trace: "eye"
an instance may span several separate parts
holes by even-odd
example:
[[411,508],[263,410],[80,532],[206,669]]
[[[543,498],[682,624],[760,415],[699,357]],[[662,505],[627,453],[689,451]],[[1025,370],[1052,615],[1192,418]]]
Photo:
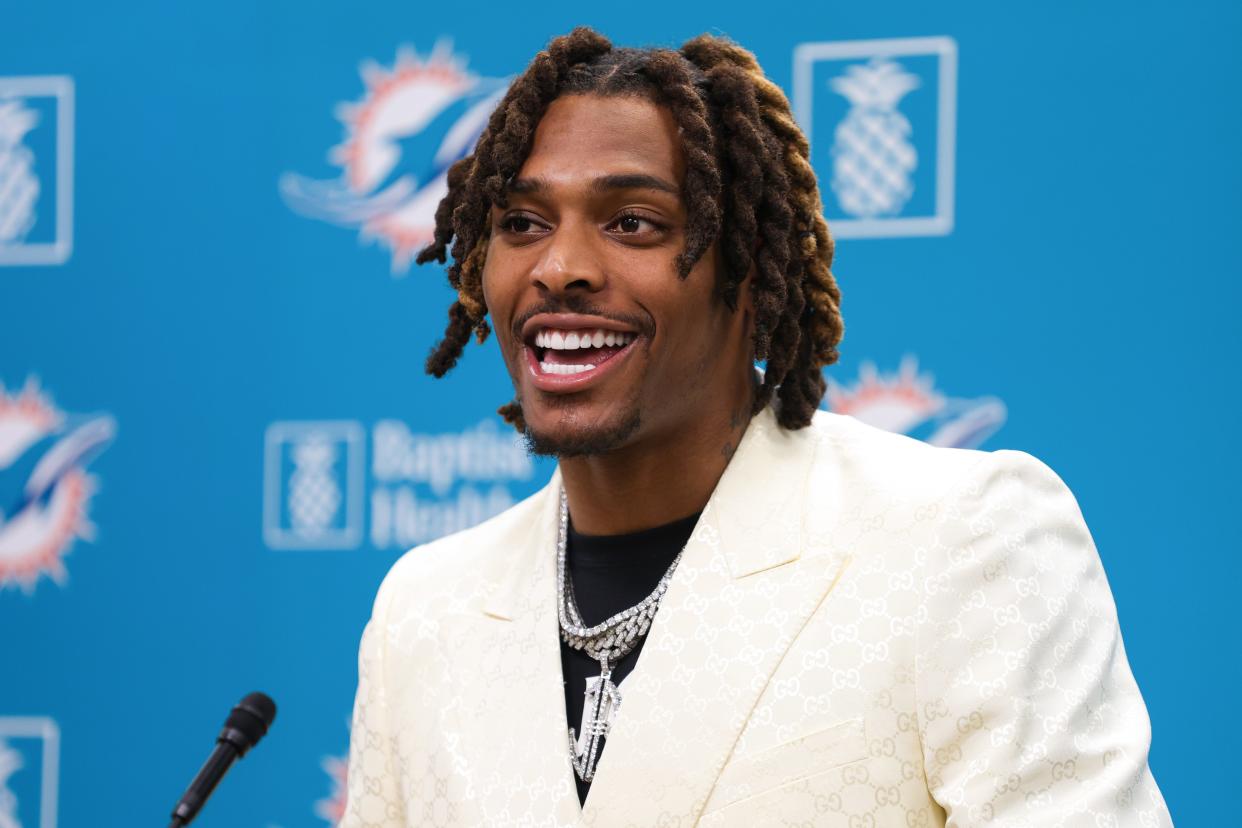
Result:
[[609,226],[617,229],[624,235],[636,235],[664,230],[663,226],[644,216],[634,213],[626,213],[615,219]]
[[517,235],[532,235],[542,229],[542,225],[537,224],[534,219],[524,214],[516,213],[505,216],[498,222],[498,226],[505,231]]

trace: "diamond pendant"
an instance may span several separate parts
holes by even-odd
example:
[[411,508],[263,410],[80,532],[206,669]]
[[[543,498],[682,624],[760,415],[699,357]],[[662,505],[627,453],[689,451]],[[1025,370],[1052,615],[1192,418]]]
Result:
[[611,680],[611,671],[606,661],[602,661],[600,677],[586,679],[585,700],[580,734],[575,734],[574,728],[569,728],[569,744],[572,764],[579,779],[585,782],[593,779],[602,741],[608,735],[621,702],[621,695],[618,688]]

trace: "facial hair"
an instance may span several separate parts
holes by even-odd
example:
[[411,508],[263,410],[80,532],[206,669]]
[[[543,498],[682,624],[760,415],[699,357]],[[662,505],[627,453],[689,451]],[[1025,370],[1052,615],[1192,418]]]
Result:
[[544,433],[533,430],[528,424],[523,432],[527,451],[534,456],[554,457],[559,459],[576,457],[597,456],[609,453],[623,446],[641,426],[641,415],[637,404],[631,406],[610,423],[579,427],[558,425],[553,432]]

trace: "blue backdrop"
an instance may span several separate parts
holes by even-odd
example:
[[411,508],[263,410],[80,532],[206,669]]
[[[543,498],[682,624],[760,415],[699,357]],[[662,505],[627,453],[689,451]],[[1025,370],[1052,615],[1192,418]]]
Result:
[[468,145],[478,112],[552,35],[586,22],[623,44],[676,44],[706,29],[739,39],[792,96],[812,147],[837,245],[847,334],[828,406],[940,443],[1029,450],[1056,469],[1077,494],[1111,579],[1130,660],[1153,719],[1152,768],[1180,825],[1225,825],[1237,694],[1236,497],[1240,273],[1239,8],[1234,2],[1057,4],[770,2],[756,8],[625,4],[591,12],[569,3],[485,5],[222,3],[13,3],[0,10],[0,614],[0,813],[24,827],[159,825],[206,753],[229,706],[252,688],[273,694],[281,709],[268,741],[238,767],[203,813],[202,826],[329,826],[338,807],[359,636],[381,576],[405,548],[474,522],[538,488],[551,467],[528,459],[493,415],[509,387],[494,346],[472,349],[452,376],[438,383],[420,372],[451,297],[439,268],[409,268],[446,158]]

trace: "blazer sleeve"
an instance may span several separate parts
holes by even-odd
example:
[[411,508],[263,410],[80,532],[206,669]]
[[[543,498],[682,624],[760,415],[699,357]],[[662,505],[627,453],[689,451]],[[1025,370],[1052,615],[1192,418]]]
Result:
[[398,739],[389,708],[385,674],[388,628],[387,580],[377,595],[371,618],[364,629],[359,650],[359,677],[352,719],[347,777],[347,802],[344,815],[337,828],[406,828],[405,811],[399,787]]
[[916,686],[928,789],[946,813],[946,826],[1167,826],[1173,823],[1147,763],[1151,732],[1147,711],[1125,656],[1114,602],[1097,551],[1072,493],[1050,468],[1024,452],[1001,451],[986,454],[939,506],[942,523],[931,546],[920,556],[924,606],[919,614]]

